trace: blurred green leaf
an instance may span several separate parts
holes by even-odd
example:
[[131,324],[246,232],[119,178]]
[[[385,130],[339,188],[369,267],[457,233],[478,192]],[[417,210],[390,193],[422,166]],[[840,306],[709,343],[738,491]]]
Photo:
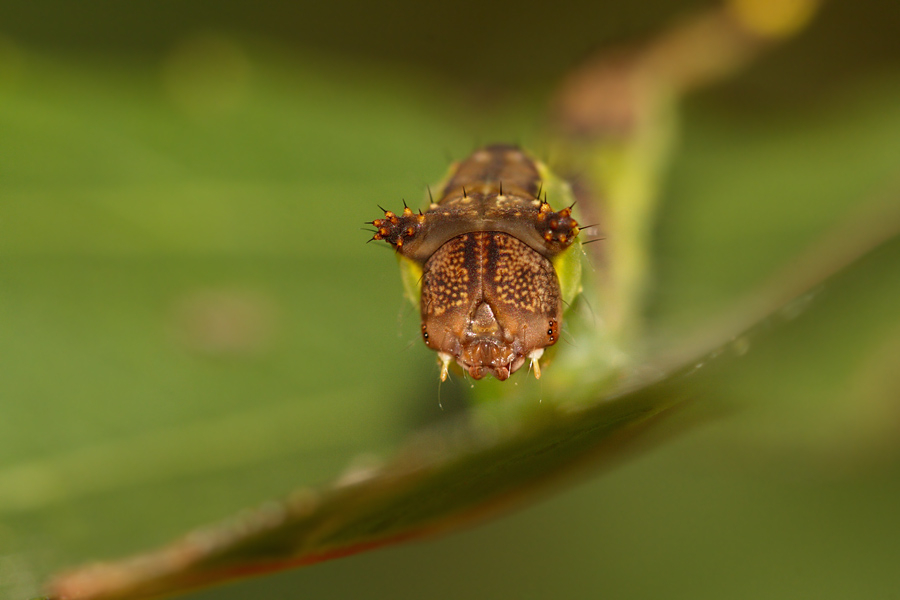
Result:
[[[474,124],[454,115],[443,91],[401,74],[357,72],[346,65],[311,66],[248,48],[246,86],[237,105],[211,115],[180,105],[166,89],[165,65],[61,60],[24,51],[15,80],[0,91],[0,362],[3,366],[0,450],[0,574],[0,595],[27,597],[51,571],[85,561],[119,556],[162,544],[185,531],[343,472],[352,479],[377,468],[414,426],[441,418],[432,357],[415,344],[415,318],[404,306],[391,255],[366,246],[357,224],[372,217],[375,204],[417,198],[446,165],[445,148],[459,156],[472,146]],[[652,315],[655,330],[677,337],[758,284],[784,262],[895,180],[899,94],[895,84],[876,81],[808,114],[757,118],[745,125],[698,102],[689,107],[684,150],[673,169],[673,191],[659,225],[660,279]],[[846,390],[872,398],[862,382],[880,382],[872,425],[892,414],[895,380],[879,362],[897,328],[896,243],[854,269],[800,320],[789,322],[724,373],[712,373],[695,394],[719,408],[750,407],[750,419],[711,434],[739,454],[760,452],[782,461],[778,440],[795,439],[794,459],[820,437],[794,435],[812,413],[835,416],[814,420],[825,438],[846,412]],[[462,514],[505,484],[512,489],[585,451],[595,438],[572,436],[579,427],[644,419],[683,396],[653,387],[647,404],[619,401],[597,406],[594,421],[566,417],[568,427],[546,430],[560,398],[536,406],[497,408],[531,415],[511,422],[487,410],[479,427],[449,426],[408,446],[403,456],[448,458],[427,486],[460,485],[447,505],[423,503],[413,488],[401,522],[352,521],[321,538],[331,548],[363,539],[360,528],[392,532],[431,514]],[[542,462],[514,447],[500,447],[501,463],[484,463],[477,451],[516,433],[490,429],[490,420],[527,424],[540,444],[559,448]],[[468,474],[495,464],[517,465],[516,477],[468,479]],[[873,432],[861,419],[857,436],[840,438],[848,449]],[[511,128],[500,118],[477,136],[488,139]],[[460,408],[452,389],[442,389],[448,414]],[[352,485],[333,492],[350,503]],[[484,446],[459,437],[483,434]],[[244,328],[216,327],[221,317]],[[295,496],[300,511],[310,497]]]

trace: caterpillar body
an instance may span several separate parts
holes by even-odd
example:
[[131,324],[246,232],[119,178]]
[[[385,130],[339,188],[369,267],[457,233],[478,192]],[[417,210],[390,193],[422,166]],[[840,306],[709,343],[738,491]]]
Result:
[[572,206],[555,211],[547,201],[547,193],[571,199],[569,186],[551,175],[545,166],[514,145],[492,145],[480,149],[451,167],[448,177],[440,187],[439,198],[424,212],[405,207],[401,214],[385,210],[384,217],[370,222],[377,229],[372,239],[390,242],[399,256],[407,295],[418,307],[421,317],[421,334],[426,345],[437,352],[441,363],[441,379],[445,380],[452,360],[476,380],[489,374],[503,381],[528,361],[536,377],[541,375],[540,362],[545,350],[558,342],[565,304],[581,291],[579,227],[571,215]]

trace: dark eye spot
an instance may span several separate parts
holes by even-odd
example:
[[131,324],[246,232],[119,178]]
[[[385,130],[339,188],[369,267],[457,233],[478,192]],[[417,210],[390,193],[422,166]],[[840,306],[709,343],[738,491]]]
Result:
[[547,333],[548,333],[548,335],[552,336],[553,332],[552,328],[551,330],[550,328]]

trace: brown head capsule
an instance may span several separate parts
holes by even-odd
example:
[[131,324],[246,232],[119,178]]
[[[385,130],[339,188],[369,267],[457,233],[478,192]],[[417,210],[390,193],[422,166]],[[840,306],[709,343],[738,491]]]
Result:
[[420,269],[422,334],[426,345],[437,351],[442,363],[441,379],[446,379],[449,362],[454,360],[476,380],[490,374],[503,381],[529,360],[537,377],[541,377],[539,362],[544,350],[558,341],[563,309],[563,295],[553,260],[570,246],[579,232],[569,208],[556,212],[538,196],[543,185],[541,166],[516,147],[496,144],[477,151],[455,168],[442,190],[442,198],[422,214],[406,208],[401,216],[386,210],[384,219],[372,221],[377,230],[373,238],[389,241],[401,256]]

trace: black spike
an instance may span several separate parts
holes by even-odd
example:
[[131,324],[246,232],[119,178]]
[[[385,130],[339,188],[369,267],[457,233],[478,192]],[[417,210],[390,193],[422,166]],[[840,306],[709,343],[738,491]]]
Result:
[[389,212],[390,211],[386,211],[388,210],[384,208],[380,205],[375,205],[381,210],[385,213]]
[[463,192],[464,198],[467,198],[467,192],[464,186],[463,187]]
[[503,192],[502,181],[500,181],[499,184],[499,195],[502,196],[503,196]]
[[541,179],[539,189],[537,193],[536,199],[540,199],[541,194],[543,190],[543,182]]
[[409,207],[408,206],[405,200],[406,199],[402,199],[402,202],[405,209]]
[[430,189],[430,185],[427,185],[426,187],[428,192],[430,203],[432,204],[435,202],[434,201],[431,188]]

